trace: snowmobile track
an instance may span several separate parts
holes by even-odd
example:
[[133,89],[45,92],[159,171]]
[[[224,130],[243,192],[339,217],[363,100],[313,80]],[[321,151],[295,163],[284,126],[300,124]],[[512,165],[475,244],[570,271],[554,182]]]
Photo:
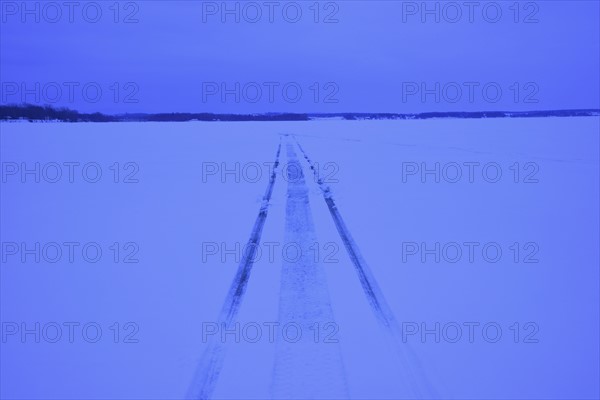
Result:
[[403,365],[404,374],[403,379],[415,398],[434,398],[439,397],[427,377],[419,360],[408,345],[401,340],[401,329],[377,282],[370,269],[360,252],[358,246],[346,225],[334,200],[331,190],[318,175],[318,171],[306,152],[294,136],[297,145],[314,174],[318,185],[322,192],[324,199],[332,217],[335,225],[358,275],[360,283],[375,316],[387,333],[391,343],[396,349]]
[[[281,142],[279,142],[274,165],[267,188],[263,197],[261,206],[246,247],[250,251],[245,251],[239,264],[237,272],[232,282],[218,318],[219,324],[224,329],[232,329],[245,293],[255,259],[257,249],[260,243],[263,228],[267,217],[268,209],[276,178],[281,148]],[[216,385],[221,370],[225,355],[225,345],[213,336],[203,354],[186,398],[193,399],[206,399],[210,397]]]

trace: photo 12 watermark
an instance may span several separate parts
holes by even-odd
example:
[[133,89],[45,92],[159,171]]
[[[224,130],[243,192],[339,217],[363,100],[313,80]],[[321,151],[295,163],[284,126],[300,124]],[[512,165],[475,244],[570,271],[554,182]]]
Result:
[[102,83],[95,81],[55,81],[43,82],[3,81],[0,85],[0,99],[3,104],[18,103],[38,105],[77,104],[85,103],[90,104],[95,104],[103,101],[118,104],[136,104],[140,103],[139,95],[140,89],[139,85],[133,81]]
[[136,264],[140,262],[139,258],[140,248],[139,244],[133,241],[121,242],[101,242],[90,241],[86,242],[74,241],[49,241],[45,242],[3,241],[0,245],[0,252],[2,264],[52,264],[61,263],[76,264],[95,264],[105,260],[113,263]]
[[508,341],[517,344],[535,344],[539,343],[538,333],[540,329],[538,323],[529,321],[524,323],[516,322],[505,324],[493,321],[482,322],[474,321],[456,322],[458,321],[432,322],[426,322],[405,321],[401,323],[402,343],[449,343],[453,344],[458,343],[483,343],[494,344],[503,341]]
[[243,82],[237,81],[203,81],[202,86],[202,103],[241,104],[254,104],[258,103],[271,104],[294,104],[302,102],[308,102],[316,104],[337,104],[341,102],[339,96],[340,90],[339,86],[335,81],[302,83],[297,81],[247,81]]
[[422,162],[412,161],[402,161],[401,166],[401,180],[402,184],[410,183],[433,184],[457,184],[461,183],[474,184],[478,183],[493,184],[504,182],[516,184],[540,184],[540,164],[530,161],[498,162],[490,161],[486,162],[476,161]]
[[202,12],[201,19],[203,24],[213,23],[230,24],[250,24],[265,23],[274,24],[278,23],[293,24],[304,22],[319,24],[336,24],[340,22],[340,2],[328,1],[244,1],[201,1]]
[[141,166],[135,161],[115,162],[77,161],[22,162],[10,161],[3,161],[0,166],[0,181],[4,184],[76,184],[80,183],[87,184],[94,184],[104,182],[116,184],[136,184],[140,182],[139,174]]
[[110,1],[5,1],[0,2],[0,20],[2,24],[38,24],[42,23],[49,24],[58,24],[62,23],[73,24],[97,24],[103,22],[110,22],[114,24],[138,24],[140,20],[140,6],[143,2],[131,1],[120,1],[112,0]]
[[540,245],[534,241],[521,242],[477,241],[458,241],[432,242],[402,241],[401,246],[401,259],[403,264],[426,263],[446,263],[453,264],[462,262],[472,264],[477,263],[496,264],[504,260],[516,264],[539,264]]
[[202,342],[205,343],[211,340],[216,340],[222,343],[253,343],[264,342],[273,343],[277,341],[281,341],[289,343],[307,342],[329,344],[336,344],[340,342],[337,336],[340,327],[334,322],[315,322],[308,325],[306,324],[292,321],[283,323],[281,322],[257,322],[256,321],[243,323],[237,322],[230,326],[223,322],[202,322]]
[[338,254],[340,251],[340,245],[335,242],[313,242],[309,244],[296,242],[284,242],[267,241],[258,243],[248,243],[202,242],[202,263],[239,263],[244,257],[257,264],[260,260],[269,263],[283,262],[292,263],[297,263],[304,259],[316,263],[331,264],[335,264],[339,263]]
[[502,101],[517,104],[536,104],[540,102],[540,86],[534,81],[520,82],[513,82],[509,84],[492,81],[448,81],[444,82],[436,81],[404,81],[401,85],[401,100],[403,104],[409,103],[424,104],[496,104]]
[[52,321],[45,322],[3,321],[1,325],[1,342],[5,344],[16,343],[26,344],[37,343],[49,343],[53,344],[60,343],[72,344],[77,343],[83,343],[94,344],[102,342],[117,344],[139,344],[138,334],[140,329],[136,322],[113,322],[109,324],[90,321],[66,321],[62,322]]
[[531,1],[401,1],[401,22],[405,24],[409,23],[432,24],[497,24],[503,22],[518,24],[536,24],[540,22],[540,3]]
[[315,182],[330,183],[339,183],[338,174],[340,170],[339,164],[335,162],[314,162],[311,166],[311,174],[305,175],[300,163],[278,163],[276,166],[275,162],[256,162],[256,161],[244,162],[202,161],[202,183],[216,182],[223,183],[256,183],[269,181],[276,167],[279,172],[278,176],[286,182],[296,183],[302,180],[310,180]]

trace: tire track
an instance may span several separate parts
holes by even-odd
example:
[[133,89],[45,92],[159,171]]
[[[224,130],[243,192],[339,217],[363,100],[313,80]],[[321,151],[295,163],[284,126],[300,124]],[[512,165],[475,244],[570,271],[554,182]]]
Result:
[[415,398],[435,398],[439,397],[429,380],[419,360],[408,344],[401,341],[402,331],[377,282],[346,225],[334,200],[331,190],[319,176],[317,169],[294,135],[297,145],[314,174],[318,185],[322,193],[335,225],[358,275],[360,283],[375,316],[387,333],[391,343],[396,349],[401,361],[404,373],[403,379]]
[[[281,140],[278,146],[274,165],[267,188],[263,197],[259,212],[250,235],[249,241],[245,248],[250,250],[244,252],[218,318],[220,329],[233,329],[238,312],[245,293],[260,241],[264,224],[266,220],[269,204],[275,183],[281,148]],[[225,344],[212,336],[204,352],[189,389],[186,398],[191,399],[209,399],[216,386],[225,356]]]
[[[272,397],[276,399],[298,398],[303,399],[348,398],[348,390],[338,337],[324,338],[329,334],[337,331],[331,304],[324,267],[314,253],[314,244],[318,243],[309,201],[309,192],[304,177],[302,168],[292,142],[286,144],[287,158],[287,192],[285,230],[285,244],[295,244],[294,254],[283,257],[281,279],[279,306],[279,323],[283,326],[293,326],[290,336],[294,336],[294,340],[277,335],[276,354],[271,391]],[[296,340],[296,330],[302,335]]]

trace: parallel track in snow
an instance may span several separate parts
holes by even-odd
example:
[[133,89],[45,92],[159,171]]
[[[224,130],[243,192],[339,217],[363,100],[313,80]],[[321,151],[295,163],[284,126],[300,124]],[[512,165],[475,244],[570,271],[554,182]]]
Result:
[[402,343],[401,329],[376,280],[345,223],[335,202],[331,190],[318,175],[318,171],[311,159],[294,136],[297,145],[315,176],[318,185],[322,193],[335,225],[358,275],[361,286],[375,316],[387,333],[391,343],[396,349],[401,360],[404,373],[403,379],[407,387],[412,391],[412,395],[416,398],[433,398],[438,397],[432,385],[426,375],[420,362],[407,343]]
[[[400,359],[402,370],[401,379],[413,398],[434,398],[438,396],[428,379],[418,358],[407,344],[401,342],[401,329],[377,282],[344,221],[329,188],[318,175],[315,165],[294,136],[295,143],[313,172],[341,239],[354,266],[365,295],[376,318],[387,334],[390,345],[395,348]],[[324,395],[321,385],[330,391],[325,393],[337,397],[347,397],[347,392],[343,364],[337,346],[321,347],[322,355],[315,351],[315,347],[297,343],[297,349],[290,345],[279,343],[278,356],[274,369],[272,393],[280,397],[295,397],[299,390],[306,398]],[[316,264],[306,260],[294,265],[284,262],[282,276],[282,289],[280,303],[280,318],[289,321],[297,320],[303,328],[310,327],[309,323],[332,321],[333,317],[323,273]],[[279,165],[281,142],[277,150],[275,164],[246,248],[251,249],[244,254],[223,305],[218,320],[222,329],[233,329],[248,283],[266,219]],[[296,182],[288,181],[288,203],[286,209],[286,234],[288,239],[307,244],[314,242],[315,234],[308,202],[308,191],[303,176]],[[210,398],[216,386],[225,356],[225,345],[213,336],[202,357],[187,395],[191,399],[205,399]],[[293,143],[288,143],[286,148],[289,161],[301,174],[302,169],[295,153]],[[318,362],[307,370],[302,368],[320,358],[324,361],[320,367]],[[320,368],[323,376],[315,374]],[[306,379],[312,381],[306,386]]]
[[[264,225],[266,220],[270,201],[275,183],[281,149],[281,143],[279,143],[273,168],[266,191],[263,197],[261,206],[245,249],[250,251],[245,251],[239,264],[237,272],[233,280],[219,315],[218,321],[221,328],[229,330],[233,329],[240,306],[244,296],[256,256],[256,252],[260,242]],[[216,385],[223,363],[225,355],[225,344],[212,337],[200,361],[187,395],[188,399],[206,399],[210,397]]]
[[287,190],[285,229],[285,244],[297,244],[298,257],[283,257],[282,263],[279,305],[279,323],[283,325],[294,324],[302,334],[298,340],[290,341],[278,336],[271,392],[272,397],[276,399],[313,399],[348,398],[348,390],[341,350],[337,340],[328,341],[319,336],[315,337],[311,334],[317,325],[317,332],[324,331],[337,326],[331,305],[325,269],[320,260],[315,258],[311,249],[318,242],[309,201],[309,190],[306,184],[303,169],[296,153],[294,143],[290,141],[286,143],[287,163],[286,173],[288,182]]

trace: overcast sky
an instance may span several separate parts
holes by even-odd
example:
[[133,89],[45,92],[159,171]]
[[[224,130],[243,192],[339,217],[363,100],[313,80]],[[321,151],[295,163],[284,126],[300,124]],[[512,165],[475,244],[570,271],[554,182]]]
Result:
[[512,2],[428,2],[426,11],[421,2],[367,1],[312,2],[227,2],[227,9],[240,11],[224,15],[222,2],[164,1],[121,2],[118,14],[113,1],[79,2],[71,9],[61,1],[46,3],[28,2],[25,10],[21,2],[1,1],[1,102],[63,105],[83,111],[99,111],[109,113],[140,112],[375,112],[412,112],[458,110],[514,110],[599,108],[600,12],[597,1],[555,1],[521,2],[518,8]]

